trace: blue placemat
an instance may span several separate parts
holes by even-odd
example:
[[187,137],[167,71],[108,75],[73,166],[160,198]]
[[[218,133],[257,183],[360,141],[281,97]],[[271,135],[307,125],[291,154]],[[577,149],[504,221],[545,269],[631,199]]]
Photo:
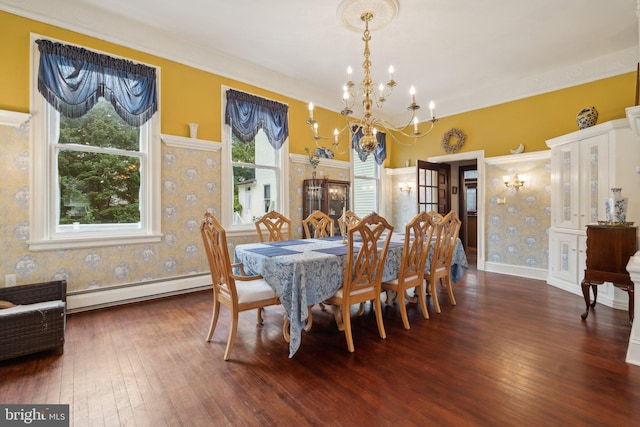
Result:
[[329,248],[316,249],[313,251],[339,256],[346,255],[348,251],[348,245],[344,245],[342,246],[331,247]]
[[327,237],[319,238],[316,240],[324,240],[331,241],[342,240],[342,236],[333,236],[331,237]]
[[297,254],[301,253],[301,252],[288,249],[279,247],[256,247],[258,248],[245,249],[248,251],[262,255],[266,256],[271,257],[286,255]]
[[284,241],[270,242],[266,242],[262,243],[265,245],[274,246],[290,246],[303,244],[307,244],[311,243],[310,241],[306,240],[288,240]]

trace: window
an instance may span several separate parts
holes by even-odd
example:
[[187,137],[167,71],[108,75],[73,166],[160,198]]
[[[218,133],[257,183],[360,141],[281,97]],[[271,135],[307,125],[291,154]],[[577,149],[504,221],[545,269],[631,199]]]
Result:
[[377,164],[373,155],[369,155],[365,161],[361,161],[356,150],[353,150],[352,156],[353,172],[353,212],[358,216],[363,217],[373,212],[378,212],[378,197],[380,170],[381,167]]
[[[152,140],[158,140],[159,130],[155,109],[146,111],[152,118],[141,119],[136,113],[130,113],[131,105],[121,106],[118,90],[111,91],[110,85],[116,85],[114,77],[104,77],[106,66],[91,68],[96,57],[105,58],[117,66],[125,61],[76,47],[43,40],[36,41],[34,36],[32,97],[33,127],[32,151],[33,155],[31,229],[30,250],[88,247],[160,241],[159,192],[159,144],[152,144]],[[86,64],[76,74],[85,87],[101,79],[94,92],[76,93],[64,88],[70,67],[76,67],[79,60],[86,60]],[[43,77],[41,60],[55,72],[64,76],[50,85]],[[77,104],[66,104],[66,96],[80,98]],[[127,111],[115,112],[114,103]],[[57,94],[50,86],[64,87]],[[127,82],[135,81],[135,77],[126,76]],[[68,65],[62,61],[72,59],[74,64]],[[153,95],[155,99],[155,73]]]
[[270,184],[266,184],[265,186],[264,184],[264,213],[268,212],[274,209],[271,209],[271,201],[272,203],[271,196],[271,186]]
[[[288,201],[281,196],[288,193],[286,162],[288,127],[286,120],[287,106],[249,94],[228,89],[222,89],[226,93],[224,109],[225,115],[223,138],[222,160],[223,164],[222,187],[229,190],[222,192],[222,223],[230,233],[255,233],[254,221],[269,211],[275,210],[288,217]],[[255,116],[261,116],[253,122],[244,114],[246,109],[257,109]],[[284,115],[274,118],[274,110]],[[233,104],[228,106],[230,97]]]

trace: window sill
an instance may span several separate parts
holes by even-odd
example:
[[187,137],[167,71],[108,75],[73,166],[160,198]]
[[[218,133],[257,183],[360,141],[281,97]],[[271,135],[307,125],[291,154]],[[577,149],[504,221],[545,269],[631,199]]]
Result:
[[149,243],[156,243],[162,241],[163,234],[150,234],[152,235],[128,236],[115,236],[107,237],[103,236],[98,238],[96,236],[76,237],[66,239],[44,240],[33,240],[27,242],[31,251],[42,251],[68,249],[75,249],[101,247],[108,246],[125,245]]

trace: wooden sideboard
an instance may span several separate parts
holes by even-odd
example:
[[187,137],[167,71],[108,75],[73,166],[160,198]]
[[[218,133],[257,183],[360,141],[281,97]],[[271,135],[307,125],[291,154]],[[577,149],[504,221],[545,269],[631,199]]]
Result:
[[[629,321],[633,322],[634,304],[634,285],[626,269],[627,264],[636,251],[636,227],[617,225],[588,225],[586,233],[586,266],[584,279],[581,285],[586,306],[586,310],[581,316],[583,320],[587,318],[590,307],[595,308],[597,297],[597,285],[609,282],[628,292],[629,300]],[[594,301],[590,302],[590,287],[594,295]]]

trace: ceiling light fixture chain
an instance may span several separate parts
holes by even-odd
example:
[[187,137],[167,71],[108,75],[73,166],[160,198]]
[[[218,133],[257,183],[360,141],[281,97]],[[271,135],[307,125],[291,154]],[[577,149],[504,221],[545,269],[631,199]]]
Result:
[[[341,135],[348,135],[348,143],[357,134],[361,134],[359,141],[360,150],[368,154],[374,151],[378,144],[376,133],[382,131],[398,144],[405,145],[413,145],[417,140],[429,134],[438,120],[434,115],[434,102],[430,102],[430,117],[427,121],[430,125],[426,131],[420,131],[416,114],[420,107],[415,100],[415,89],[412,85],[410,90],[411,102],[407,109],[411,114],[409,122],[402,126],[395,126],[388,121],[376,116],[373,111],[374,103],[376,108],[381,109],[385,101],[392,93],[394,88],[397,84],[393,77],[394,70],[393,66],[389,66],[389,79],[386,84],[380,83],[376,94],[371,76],[371,66],[369,42],[371,38],[369,24],[374,17],[373,12],[365,12],[360,15],[360,20],[364,22],[365,28],[362,39],[365,43],[363,55],[364,59],[362,65],[364,74],[362,81],[354,91],[356,85],[352,79],[352,68],[348,67],[348,80],[343,87],[342,108],[341,113],[346,119],[346,124],[341,130],[335,129],[332,137],[322,137],[318,132],[318,123],[313,117],[313,104],[309,102],[309,117],[306,122],[311,127],[316,145],[320,148],[319,140],[326,139],[333,139],[332,146],[336,150],[340,144]],[[362,96],[362,114],[360,118],[353,117],[355,103]],[[399,140],[400,136],[410,139],[409,143]]]

